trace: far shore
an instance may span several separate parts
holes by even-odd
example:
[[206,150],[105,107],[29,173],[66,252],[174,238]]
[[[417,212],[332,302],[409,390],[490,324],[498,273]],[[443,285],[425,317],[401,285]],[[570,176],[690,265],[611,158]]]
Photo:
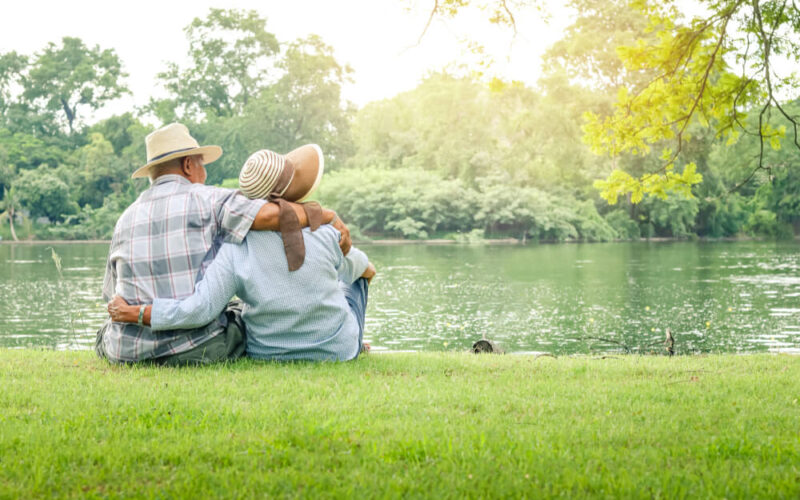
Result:
[[[530,240],[524,241],[514,238],[486,239],[474,241],[462,241],[447,239],[378,239],[364,240],[354,239],[353,244],[360,245],[394,246],[399,245],[465,245],[469,246],[486,245],[571,244],[622,243],[649,242],[653,243],[676,242],[698,242],[702,243],[713,242],[767,241],[782,241],[780,240],[770,240],[745,236],[712,238],[702,237],[693,238],[661,237],[643,238],[635,240],[618,239],[605,242],[594,242],[575,240],[556,241],[552,240]],[[94,239],[90,240],[43,240],[29,239],[16,241],[0,239],[0,245],[7,244],[33,245],[72,244],[110,244],[111,240]],[[800,234],[792,240],[796,241],[800,240]]]

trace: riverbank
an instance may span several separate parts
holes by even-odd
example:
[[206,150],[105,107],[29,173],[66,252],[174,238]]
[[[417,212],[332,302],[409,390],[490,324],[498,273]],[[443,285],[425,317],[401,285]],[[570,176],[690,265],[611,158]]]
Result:
[[[547,240],[530,240],[524,241],[513,238],[483,239],[469,241],[450,239],[353,239],[354,244],[361,245],[384,245],[388,246],[403,245],[496,245],[575,244],[647,242],[652,243],[675,242],[729,242],[752,241],[773,241],[745,236],[739,237],[709,238],[698,237],[694,238],[683,238],[663,237],[643,238],[635,240],[613,240],[606,242],[594,242],[578,240],[553,241]],[[95,244],[110,244],[111,240],[94,239],[90,240],[43,240],[29,239],[17,241],[2,239],[0,245],[5,244],[49,245],[56,244],[82,244],[86,243]],[[793,240],[800,241],[800,235]]]
[[112,366],[98,360],[90,353],[0,349],[0,498],[127,496],[146,497],[358,496],[495,497],[587,496],[622,497],[797,497],[800,493],[800,383],[800,358],[774,355],[739,356],[567,358],[426,353],[367,356],[353,363],[284,365],[246,361],[234,364],[188,369]]

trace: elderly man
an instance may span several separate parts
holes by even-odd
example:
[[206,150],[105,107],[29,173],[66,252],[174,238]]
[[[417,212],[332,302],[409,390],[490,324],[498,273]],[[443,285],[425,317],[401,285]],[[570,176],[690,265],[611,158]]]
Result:
[[[237,191],[204,185],[206,178],[205,166],[221,157],[222,151],[218,146],[199,146],[183,124],[170,124],[148,135],[146,141],[148,163],[133,173],[133,178],[149,176],[152,185],[120,216],[115,228],[109,254],[103,288],[103,298],[108,301],[117,294],[130,303],[139,306],[152,303],[155,298],[178,299],[192,295],[196,283],[214,259],[222,243],[241,244],[249,230],[276,230],[280,227],[278,205],[261,200],[250,200]],[[162,364],[185,364],[208,363],[240,357],[244,351],[244,339],[239,317],[240,309],[231,307],[207,324],[190,329],[154,332],[143,323],[143,306],[135,324],[120,324],[108,320],[97,333],[96,354],[113,362],[131,362],[150,361]],[[339,243],[343,254],[348,254],[350,242],[348,229],[336,217],[336,228],[342,236]],[[302,205],[292,204],[301,226],[308,226],[308,218]],[[334,222],[335,212],[322,210],[322,222]]]

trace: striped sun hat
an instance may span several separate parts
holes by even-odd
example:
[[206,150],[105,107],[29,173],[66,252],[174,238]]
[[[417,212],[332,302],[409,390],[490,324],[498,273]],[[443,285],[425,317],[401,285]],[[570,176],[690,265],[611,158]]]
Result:
[[255,152],[247,160],[239,174],[239,188],[243,194],[252,199],[261,199],[282,198],[292,201],[302,201],[306,198],[315,190],[319,183],[324,170],[324,158],[321,150],[317,144],[309,144],[296,149],[288,154],[284,155],[266,149]]
[[281,197],[289,186],[294,175],[294,168],[286,168],[287,163],[284,155],[266,149],[258,151],[250,156],[245,163],[239,175],[239,187],[243,194],[252,199],[264,199],[273,194],[277,197]]

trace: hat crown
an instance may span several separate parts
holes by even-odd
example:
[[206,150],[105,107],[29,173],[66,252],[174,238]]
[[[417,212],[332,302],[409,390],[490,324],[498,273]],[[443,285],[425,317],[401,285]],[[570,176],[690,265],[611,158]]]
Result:
[[268,199],[272,197],[279,197],[288,201],[301,202],[311,195],[318,185],[324,170],[324,158],[321,148],[315,144],[306,144],[284,155],[266,149],[255,152],[248,159],[240,172],[239,181],[239,189],[243,194],[252,199]]
[[200,147],[198,143],[189,133],[189,129],[184,125],[179,123],[173,123],[156,130],[145,137],[147,159],[148,163],[160,158],[179,151],[192,149]]
[[240,172],[239,179],[239,188],[243,194],[252,199],[266,199],[273,191],[285,167],[286,161],[285,156],[269,150],[264,149],[254,153],[248,158]]

